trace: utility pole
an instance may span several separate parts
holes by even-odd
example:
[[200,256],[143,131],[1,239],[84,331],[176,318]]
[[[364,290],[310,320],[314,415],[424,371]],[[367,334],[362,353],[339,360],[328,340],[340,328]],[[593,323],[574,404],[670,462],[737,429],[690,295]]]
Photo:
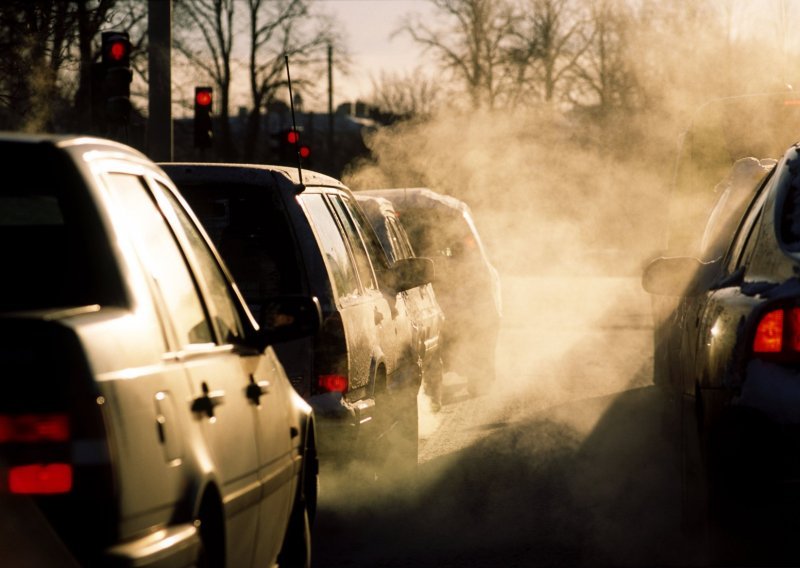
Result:
[[328,158],[332,172],[335,165],[334,152],[334,122],[333,99],[333,46],[329,43],[327,48],[328,68],[328,116],[329,120],[328,131]]
[[171,17],[172,0],[148,0],[148,38],[149,42],[148,63],[149,87],[147,142],[148,156],[155,161],[173,161],[173,130],[171,110]]

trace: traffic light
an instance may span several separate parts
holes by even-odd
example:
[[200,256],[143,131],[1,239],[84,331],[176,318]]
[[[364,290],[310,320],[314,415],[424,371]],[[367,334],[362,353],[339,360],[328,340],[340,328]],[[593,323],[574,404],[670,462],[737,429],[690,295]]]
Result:
[[211,113],[213,101],[213,89],[210,87],[195,87],[194,110],[194,146],[198,148],[207,148],[211,146],[213,137]]
[[279,153],[281,161],[292,163],[297,161],[298,157],[304,160],[310,158],[311,152],[308,146],[300,142],[300,134],[298,130],[292,129],[287,129],[280,133]]
[[130,66],[131,46],[127,32],[107,31],[101,34],[101,68],[103,88],[102,88],[104,103],[104,116],[106,124],[126,124],[129,120],[131,110],[130,95],[130,85],[132,78],[132,73]]

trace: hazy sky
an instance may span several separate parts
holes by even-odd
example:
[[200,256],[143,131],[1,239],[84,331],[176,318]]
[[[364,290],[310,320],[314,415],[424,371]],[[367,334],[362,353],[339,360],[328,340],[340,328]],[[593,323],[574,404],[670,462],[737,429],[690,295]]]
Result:
[[[372,91],[371,77],[377,78],[381,72],[400,73],[413,69],[423,62],[421,48],[404,33],[392,34],[400,27],[405,16],[416,13],[427,19],[433,17],[434,11],[429,0],[311,0],[315,10],[328,13],[334,17],[347,45],[351,60],[350,73],[346,76],[337,71],[334,76],[334,105],[367,97]],[[773,43],[782,41],[782,35],[788,45],[797,46],[797,33],[790,24],[796,17],[800,0],[714,0],[720,20],[727,22],[733,36],[755,33],[765,41]],[[316,98],[306,92],[306,109],[326,111],[328,98],[326,77],[321,76]]]
[[431,13],[430,3],[425,0],[313,0],[316,7],[335,16],[343,32],[351,57],[351,73],[347,77],[338,74],[334,76],[334,88],[335,104],[367,95],[371,92],[371,77],[377,77],[382,69],[393,72],[398,72],[414,68],[419,61],[420,49],[406,34],[398,34],[392,38],[392,33],[400,27],[404,16],[413,13]]

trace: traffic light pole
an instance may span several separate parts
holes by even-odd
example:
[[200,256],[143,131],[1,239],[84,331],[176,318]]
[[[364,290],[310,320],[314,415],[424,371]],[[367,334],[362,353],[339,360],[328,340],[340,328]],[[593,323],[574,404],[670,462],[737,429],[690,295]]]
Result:
[[173,161],[173,128],[171,110],[171,16],[172,0],[148,0],[149,40],[148,68],[149,82],[147,144],[147,155],[155,161]]

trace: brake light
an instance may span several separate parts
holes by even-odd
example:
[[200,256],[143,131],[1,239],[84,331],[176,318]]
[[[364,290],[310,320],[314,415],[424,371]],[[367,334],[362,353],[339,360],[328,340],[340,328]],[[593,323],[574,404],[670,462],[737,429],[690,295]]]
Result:
[[321,389],[328,392],[339,392],[343,393],[347,391],[348,385],[348,380],[346,376],[335,374],[329,374],[327,375],[320,375],[318,379],[318,384]]
[[789,332],[789,349],[795,352],[800,352],[800,308],[795,307],[790,310],[789,315],[790,323]]
[[61,442],[68,441],[70,436],[69,420],[67,414],[26,414],[22,415],[0,415],[0,443],[26,443],[49,442]]
[[783,345],[783,340],[784,314],[782,309],[770,311],[762,317],[758,324],[753,344],[753,351],[757,353],[777,353],[782,351]]
[[8,476],[8,485],[10,493],[19,494],[56,494],[69,492],[72,488],[73,473],[71,465],[62,463],[54,463],[50,464],[34,464],[9,467]]

